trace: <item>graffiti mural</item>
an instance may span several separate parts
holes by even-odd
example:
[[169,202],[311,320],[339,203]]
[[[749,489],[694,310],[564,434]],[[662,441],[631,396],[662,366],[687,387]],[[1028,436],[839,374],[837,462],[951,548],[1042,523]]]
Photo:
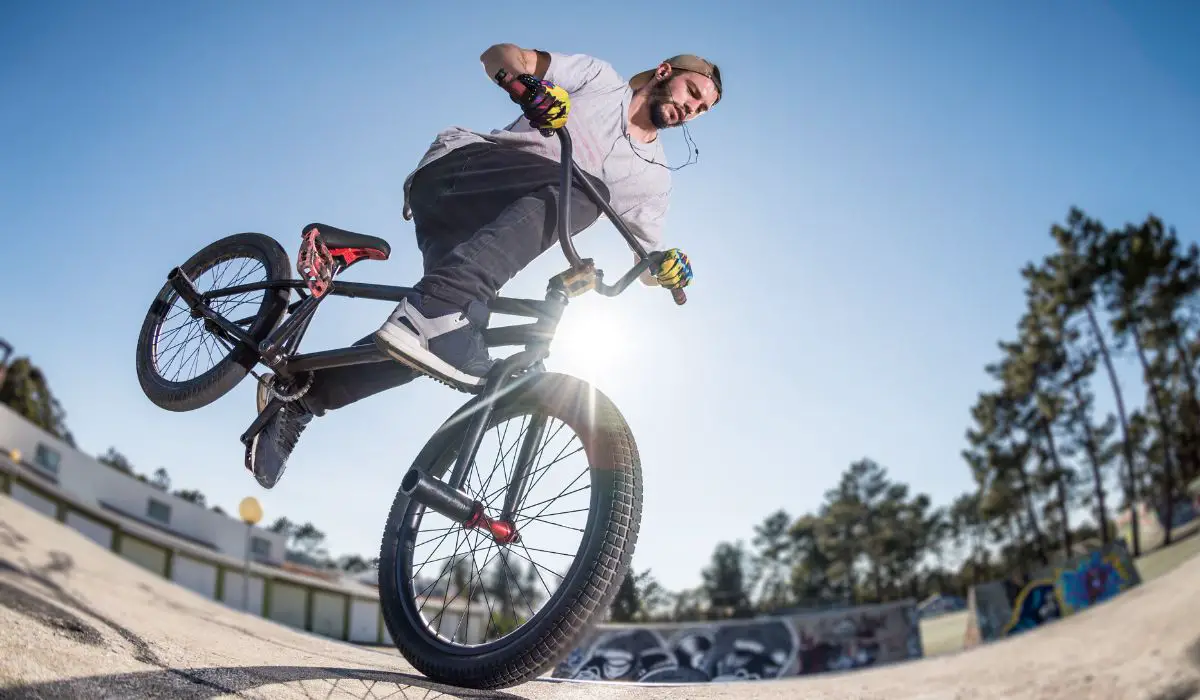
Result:
[[1136,573],[1131,566],[1126,566],[1127,556],[1124,560],[1115,552],[1094,551],[1072,565],[1058,569],[1055,588],[1058,600],[1064,614],[1070,614],[1113,597],[1135,584]]
[[1055,591],[1054,581],[1043,579],[1030,582],[1017,595],[1012,605],[1013,609],[1011,618],[1002,631],[1002,636],[1008,636],[1022,632],[1061,617],[1062,613]]
[[721,622],[641,625],[602,625],[554,669],[554,678],[656,683],[750,681],[855,668],[922,656],[915,605],[910,602],[843,610]]
[[1107,600],[1140,583],[1141,579],[1123,543],[1118,541],[1090,552],[1044,568],[1027,576],[1020,575],[975,586],[969,593],[967,630],[964,639],[966,647],[1030,630],[1048,622],[1077,613],[1088,607]]

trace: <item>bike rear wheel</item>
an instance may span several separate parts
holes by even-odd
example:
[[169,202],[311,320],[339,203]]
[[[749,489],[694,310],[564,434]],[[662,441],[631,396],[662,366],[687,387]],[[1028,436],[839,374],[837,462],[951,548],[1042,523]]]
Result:
[[[521,539],[503,549],[481,530],[468,530],[397,492],[380,546],[379,579],[382,615],[393,641],[412,666],[434,681],[486,690],[509,687],[541,676],[566,656],[612,601],[630,563],[640,527],[642,487],[640,460],[628,425],[609,398],[575,377],[541,372],[516,380],[495,399],[495,409],[463,490],[485,505],[488,517],[497,517],[509,484],[493,485],[497,472],[504,477],[515,466],[524,435],[512,429],[539,415],[545,418],[543,439],[534,456],[515,520]],[[475,398],[442,425],[416,458],[414,467],[436,478],[444,478],[453,467],[473,410],[486,398]],[[576,468],[558,470],[567,487],[538,490],[554,481],[551,469],[576,456],[585,469],[571,481]],[[440,539],[429,559],[418,566],[420,548]],[[567,515],[587,513],[579,527],[566,524]],[[447,540],[455,541],[450,556],[436,554]],[[578,531],[578,546],[558,546],[557,540],[572,540]],[[488,448],[498,441],[500,456],[493,461]],[[591,492],[573,503],[568,499],[586,488]],[[459,555],[460,549],[474,540],[470,553]],[[579,437],[564,444],[563,431]],[[488,574],[490,562],[500,561]]]
[[[163,285],[147,312],[138,337],[135,362],[139,383],[147,398],[161,408],[172,411],[189,411],[208,405],[234,388],[260,360],[257,353],[241,344],[235,344],[206,330],[206,319],[194,315],[169,282]],[[248,283],[291,279],[290,260],[281,245],[273,238],[261,233],[248,232],[234,234],[215,241],[193,255],[180,267],[201,293]],[[290,291],[285,288],[249,292],[212,299],[213,310],[232,321],[241,321],[248,334],[257,341],[264,339],[286,314]],[[193,375],[181,380],[177,371],[190,370]],[[163,327],[183,323],[167,331]]]

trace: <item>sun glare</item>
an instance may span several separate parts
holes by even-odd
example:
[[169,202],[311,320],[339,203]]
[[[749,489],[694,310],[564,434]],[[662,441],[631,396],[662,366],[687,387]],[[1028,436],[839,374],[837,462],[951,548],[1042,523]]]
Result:
[[572,312],[565,315],[559,325],[547,364],[550,369],[572,374],[589,381],[613,378],[623,371],[631,343],[632,328],[613,304],[589,303],[586,307],[578,300],[573,303]]

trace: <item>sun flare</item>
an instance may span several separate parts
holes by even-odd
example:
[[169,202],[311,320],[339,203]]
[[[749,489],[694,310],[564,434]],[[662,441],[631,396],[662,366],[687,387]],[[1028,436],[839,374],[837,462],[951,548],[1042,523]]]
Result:
[[623,371],[632,343],[632,326],[612,304],[588,304],[586,309],[578,300],[575,305],[579,306],[563,317],[551,347],[551,355],[547,363],[548,368],[575,375],[589,381],[614,377]]

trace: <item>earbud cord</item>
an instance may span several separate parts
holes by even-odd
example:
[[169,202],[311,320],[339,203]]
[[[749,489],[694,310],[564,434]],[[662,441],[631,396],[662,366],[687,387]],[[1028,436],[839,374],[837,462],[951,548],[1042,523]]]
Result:
[[[648,160],[639,152],[632,142],[632,140],[627,130],[627,125],[622,119],[622,133],[629,144],[632,151],[643,161],[653,165],[658,165],[672,171],[677,171],[691,164],[698,162],[698,158],[699,150],[691,136],[685,121],[682,125],[685,141],[689,144],[690,148],[687,162],[679,166],[668,166],[655,160]],[[696,160],[692,160],[692,155],[696,155]]]

